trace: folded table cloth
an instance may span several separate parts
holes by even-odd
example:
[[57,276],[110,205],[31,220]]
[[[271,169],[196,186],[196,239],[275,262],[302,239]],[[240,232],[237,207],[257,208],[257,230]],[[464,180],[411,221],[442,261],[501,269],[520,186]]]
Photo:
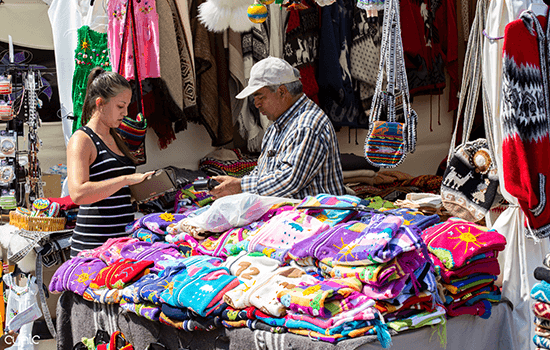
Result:
[[330,317],[349,309],[354,304],[349,301],[359,296],[362,286],[361,282],[355,278],[346,278],[344,279],[335,279],[320,281],[312,285],[303,285],[278,293],[277,297],[283,305],[293,311],[305,313],[313,316]]
[[49,286],[49,291],[53,293],[60,293],[64,291],[71,291],[79,295],[82,295],[95,277],[103,268],[107,267],[104,261],[98,258],[88,257],[78,257],[78,256],[64,262],[56,271],[52,277]]
[[251,239],[248,245],[248,252],[258,251],[262,252],[269,257],[285,263],[288,258],[288,252],[297,242],[329,229],[328,225],[313,217],[301,212],[295,211],[288,211],[273,217],[261,227],[257,233]]
[[356,207],[359,205],[367,205],[367,202],[355,196],[348,195],[336,196],[325,194],[320,194],[316,196],[309,196],[305,198],[299,203],[297,207],[305,206],[312,207],[310,206],[319,207],[336,207],[336,209],[305,209],[306,214],[314,217],[332,227],[342,222],[345,222],[353,218],[358,213],[354,210],[347,210],[337,209],[339,207]]
[[505,248],[506,242],[506,238],[495,230],[491,230],[476,224],[457,218],[453,217],[444,222],[428,228],[423,231],[422,236],[428,247],[429,252],[436,256],[443,264],[447,269],[456,269],[464,266],[467,260],[479,254],[493,250],[501,251]]

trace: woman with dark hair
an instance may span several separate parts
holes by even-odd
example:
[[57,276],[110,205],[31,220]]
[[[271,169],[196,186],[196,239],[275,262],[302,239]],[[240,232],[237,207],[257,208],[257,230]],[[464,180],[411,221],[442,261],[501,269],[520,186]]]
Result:
[[127,80],[120,74],[97,67],[92,70],[88,78],[86,94],[82,111],[82,127],[74,133],[68,143],[67,152],[68,186],[71,199],[80,206],[71,244],[71,256],[76,256],[80,251],[96,248],[109,239],[125,236],[125,226],[134,220],[134,214],[132,206],[129,185],[140,183],[152,173],[136,173],[135,158],[130,153],[126,145],[118,135],[115,129],[120,125],[127,111],[132,95],[131,88]]

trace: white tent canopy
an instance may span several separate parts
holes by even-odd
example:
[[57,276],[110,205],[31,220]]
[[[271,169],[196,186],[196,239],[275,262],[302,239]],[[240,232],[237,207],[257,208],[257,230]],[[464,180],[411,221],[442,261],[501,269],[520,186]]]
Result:
[[11,35],[14,44],[37,49],[54,50],[51,24],[48,15],[48,4],[42,0],[5,0],[0,6],[0,41],[4,42],[8,42],[8,35]]

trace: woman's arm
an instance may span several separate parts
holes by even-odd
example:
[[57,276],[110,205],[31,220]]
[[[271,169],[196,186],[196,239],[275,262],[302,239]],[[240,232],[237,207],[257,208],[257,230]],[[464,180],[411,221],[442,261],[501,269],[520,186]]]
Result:
[[142,173],[137,173],[129,175],[125,175],[101,181],[95,182],[89,181],[89,169],[95,155],[95,147],[91,139],[84,132],[76,132],[69,141],[67,149],[67,159],[68,181],[69,194],[73,202],[78,205],[95,203],[112,195],[124,186],[140,183],[154,172]]

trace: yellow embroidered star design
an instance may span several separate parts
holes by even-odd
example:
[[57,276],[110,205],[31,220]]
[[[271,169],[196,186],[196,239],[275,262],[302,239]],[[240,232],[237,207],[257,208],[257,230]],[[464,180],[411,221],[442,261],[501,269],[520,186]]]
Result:
[[357,258],[353,256],[352,251],[352,250],[360,244],[356,243],[351,245],[346,245],[345,250],[346,251],[342,251],[341,249],[342,256],[337,260],[339,261],[343,258],[348,256],[348,255],[352,257],[355,260],[357,260]]
[[165,289],[168,289],[169,290],[169,294],[172,295],[173,293],[174,286],[174,282],[173,281],[168,283],[167,283],[165,287]]
[[340,251],[341,250],[345,247],[347,246],[344,242],[342,236],[341,238],[342,246],[340,247],[334,244],[332,245]]
[[83,40],[81,46],[82,50],[88,50],[90,48],[90,44],[85,40]]
[[449,239],[459,239],[460,241],[452,248],[455,249],[462,242],[466,242],[466,246],[464,254],[465,253],[466,253],[468,249],[468,244],[471,243],[476,246],[481,248],[481,244],[486,244],[483,242],[478,242],[477,237],[482,234],[474,235],[470,232],[471,228],[472,227],[468,227],[468,231],[464,232],[460,231],[457,226],[456,230],[460,233],[460,237],[449,237]]
[[175,218],[173,214],[165,212],[166,213],[164,213],[160,215],[160,219],[161,219],[167,222],[171,222],[175,220]]
[[262,251],[262,253],[266,255],[267,257],[271,257],[272,253],[273,253],[277,250],[273,248],[264,248]]
[[252,284],[249,287],[245,282],[244,285],[245,287],[243,288],[243,292],[247,292],[255,283],[256,281],[254,280]]
[[92,268],[88,267],[88,271],[87,272],[83,272],[79,275],[75,275],[78,277],[77,280],[78,283],[83,283],[91,279],[91,275],[89,273],[91,269]]

